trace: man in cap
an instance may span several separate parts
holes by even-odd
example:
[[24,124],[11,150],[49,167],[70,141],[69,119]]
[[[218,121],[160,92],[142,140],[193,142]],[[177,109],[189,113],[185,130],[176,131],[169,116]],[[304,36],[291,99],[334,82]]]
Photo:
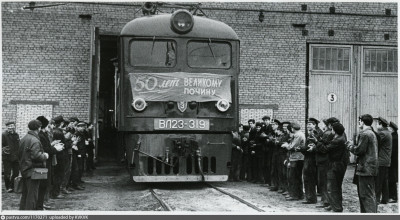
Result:
[[54,122],[56,128],[60,128],[63,127],[64,123],[64,119],[62,115],[59,115],[52,119]]
[[388,179],[389,191],[389,203],[397,203],[398,197],[397,189],[398,175],[398,135],[397,133],[398,127],[394,122],[390,122],[389,127],[392,131],[392,147],[391,160],[391,164],[389,168],[389,175]]
[[[73,188],[76,189],[80,190],[83,188],[82,183],[84,183],[81,178],[82,178],[84,169],[84,163],[86,155],[86,148],[87,142],[85,132],[86,127],[86,123],[84,122],[78,122],[76,126],[76,140],[74,140],[72,149],[73,149],[73,164],[76,164],[77,167],[74,170],[74,167],[71,174],[72,176]],[[74,162],[75,159],[76,162]]]
[[278,178],[279,170],[278,172],[279,166],[279,148],[281,148],[279,144],[279,137],[283,133],[280,133],[280,135],[276,134],[279,133],[277,129],[282,129],[282,126],[280,121],[276,119],[272,122],[272,127],[273,131],[271,135],[269,136],[267,140],[267,144],[270,146],[269,149],[271,157],[270,167],[271,173],[270,171],[270,176],[271,182],[270,191],[278,191],[281,183],[279,181],[279,176]]
[[243,150],[242,150],[240,137],[238,132],[236,129],[232,129],[232,131],[231,131],[233,139],[232,140],[232,149],[231,164],[232,164],[230,172],[230,180],[236,182],[240,181],[239,178],[240,173],[242,156]]
[[335,134],[333,133],[331,124],[328,124],[328,120],[324,119],[323,122],[325,126],[324,131],[321,138],[320,138],[316,144],[316,160],[318,177],[317,178],[318,186],[320,190],[321,194],[321,204],[316,206],[317,208],[321,208],[328,207],[329,205],[328,197],[327,184],[327,174],[328,170],[329,160],[327,152],[318,150],[318,146],[321,145],[328,145],[333,139]]
[[[48,154],[48,158],[46,161],[46,167],[48,170],[48,174],[47,178],[40,181],[38,196],[38,200],[37,207],[38,210],[49,209],[53,208],[43,203],[47,200],[45,198],[47,193],[49,193],[51,189],[54,182],[53,173],[53,162],[56,152],[62,150],[62,147],[58,145],[59,141],[55,141],[51,142],[48,135],[49,129],[48,124],[49,126],[49,120],[43,116],[40,116],[36,119],[41,122],[41,128],[38,134],[43,150]],[[62,196],[58,198],[63,198]]]
[[286,121],[281,123],[282,125],[282,133],[280,136],[278,145],[279,147],[279,151],[278,149],[279,155],[279,163],[278,161],[280,171],[278,174],[279,183],[279,188],[278,192],[286,195],[289,187],[288,176],[288,163],[289,159],[288,150],[284,147],[281,146],[286,143],[286,144],[290,142],[291,137],[290,136],[290,132],[288,129],[288,125],[292,124],[291,123]]
[[301,149],[301,153],[302,151],[304,155],[303,178],[304,179],[305,197],[306,201],[303,202],[303,204],[313,204],[317,203],[316,187],[317,183],[316,184],[317,169],[316,162],[315,157],[316,159],[314,148],[320,138],[319,132],[315,130],[316,124],[315,120],[308,120],[307,125],[307,137],[305,146]]
[[241,134],[241,140],[243,152],[242,159],[242,165],[240,175],[240,179],[244,181],[245,180],[251,180],[249,168],[249,150],[250,146],[249,137],[249,132],[250,128],[248,125],[244,125],[243,127],[243,131]]
[[361,130],[357,138],[358,142],[355,146],[350,140],[347,145],[347,149],[358,157],[358,162],[356,170],[356,178],[358,178],[357,186],[360,204],[360,209],[361,213],[377,213],[377,207],[375,191],[375,178],[378,172],[378,141],[376,136],[372,130],[371,126],[373,122],[372,115],[366,114],[359,117],[359,127]]
[[330,205],[324,208],[328,211],[332,210],[335,212],[343,212],[342,199],[343,201],[342,192],[342,185],[347,165],[343,159],[343,157],[346,157],[346,141],[347,141],[345,133],[344,134],[345,129],[343,125],[337,122],[332,125],[332,133],[335,137],[330,141],[324,141],[318,142],[316,148],[317,152],[327,153],[329,157],[328,167],[327,172],[327,190],[328,194],[327,199],[323,202],[326,204]]
[[247,180],[248,182],[252,182],[256,181],[257,172],[256,171],[256,162],[254,145],[255,141],[255,137],[257,132],[255,124],[256,124],[254,119],[250,119],[248,120],[249,130],[249,151],[248,149],[249,155],[249,171]]
[[254,178],[253,181],[254,183],[263,184],[264,182],[263,168],[264,160],[263,147],[265,142],[266,136],[261,130],[262,126],[262,123],[258,122],[256,124],[256,133],[255,137],[254,142],[252,145],[254,149],[251,149],[251,154],[253,155],[252,160],[253,158],[253,169],[252,173]]
[[14,187],[14,179],[18,176],[19,172],[18,153],[20,139],[18,134],[15,131],[15,122],[11,121],[6,123],[7,130],[2,133],[2,158],[4,173],[4,180],[7,193],[8,192],[12,192]]
[[303,190],[302,171],[303,167],[304,155],[300,151],[300,149],[304,148],[306,139],[304,133],[300,130],[301,128],[298,123],[292,123],[291,126],[294,132],[293,139],[290,144],[283,145],[288,149],[290,153],[289,160],[290,166],[289,177],[290,187],[289,194],[290,196],[285,199],[289,201],[298,200],[302,200],[304,196],[303,194]]
[[[272,141],[268,141],[263,144],[263,165],[261,169],[263,170],[263,176],[264,182],[268,188],[271,184],[271,171],[272,153],[273,143]],[[263,125],[261,129],[261,132],[265,134],[268,138],[265,140],[269,140],[274,134],[273,127],[273,123],[271,123],[271,119],[269,116],[265,116],[263,118],[262,117]]]
[[41,126],[41,122],[37,120],[33,120],[28,123],[29,132],[21,139],[18,155],[20,164],[20,169],[22,177],[22,183],[23,187],[19,210],[36,210],[37,208],[39,186],[41,181],[42,180],[32,179],[31,178],[34,168],[41,168],[45,167],[45,162],[48,158],[48,154],[44,152],[38,134]]
[[[387,204],[389,199],[388,176],[389,168],[391,164],[392,142],[392,137],[391,133],[388,128],[389,123],[383,117],[379,117],[377,121],[377,133],[380,138],[380,142],[378,152],[378,159],[379,167],[378,174],[376,180],[375,191],[376,195],[377,203]],[[382,194],[382,200],[380,199]]]

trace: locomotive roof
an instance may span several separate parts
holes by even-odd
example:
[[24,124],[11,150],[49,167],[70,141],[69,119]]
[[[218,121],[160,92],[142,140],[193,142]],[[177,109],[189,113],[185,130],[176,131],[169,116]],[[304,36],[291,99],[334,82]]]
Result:
[[194,25],[192,30],[185,34],[178,34],[173,31],[170,26],[170,22],[171,14],[163,14],[161,15],[157,15],[147,16],[135,19],[131,21],[125,25],[121,32],[121,36],[156,36],[175,37],[178,35],[183,37],[204,38],[217,38],[234,40],[238,40],[238,36],[231,27],[222,22],[202,17],[197,16],[193,16],[194,21]]

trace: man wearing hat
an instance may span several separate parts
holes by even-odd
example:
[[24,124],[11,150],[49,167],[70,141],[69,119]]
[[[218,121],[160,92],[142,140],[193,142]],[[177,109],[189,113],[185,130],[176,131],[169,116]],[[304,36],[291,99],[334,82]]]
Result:
[[307,137],[305,147],[301,148],[301,152],[303,152],[304,156],[303,177],[304,181],[305,195],[306,201],[303,202],[303,204],[313,204],[317,203],[316,187],[317,183],[316,180],[317,172],[316,159],[314,148],[320,138],[320,133],[315,130],[316,124],[315,120],[308,120],[307,125]]
[[[392,137],[391,133],[388,128],[389,123],[383,117],[379,117],[377,121],[377,134],[379,135],[380,139],[379,147],[378,152],[378,157],[379,169],[378,174],[376,180],[375,190],[377,202],[377,204],[381,203],[382,204],[387,204],[389,199],[388,176],[389,168],[391,164],[392,142]],[[382,194],[382,199],[380,198]]]
[[252,171],[253,181],[255,183],[263,184],[265,182],[264,180],[263,169],[264,156],[263,147],[266,139],[266,135],[261,131],[262,125],[262,123],[258,122],[256,124],[256,132],[254,142],[252,145],[251,153],[253,161]]
[[87,149],[86,142],[86,138],[85,134],[86,124],[85,122],[78,122],[76,126],[76,140],[74,140],[72,150],[73,148],[73,162],[72,160],[73,167],[71,173],[72,183],[72,187],[75,189],[81,190],[85,187],[82,186],[83,181],[81,179],[83,174],[84,168],[84,163],[86,155],[86,147]]
[[[273,143],[270,141],[268,141],[263,144],[263,165],[262,167],[264,179],[266,186],[270,186],[271,185],[271,181],[272,157],[272,153]],[[271,123],[271,119],[269,116],[265,116],[263,118],[262,117],[263,125],[261,129],[261,132],[265,134],[268,138],[265,140],[267,140],[274,135],[273,126],[274,123]]]
[[289,194],[290,196],[285,199],[289,201],[298,200],[302,200],[304,196],[303,194],[303,190],[302,171],[303,167],[304,155],[300,151],[300,149],[304,148],[306,139],[304,133],[300,130],[301,128],[298,123],[292,123],[291,126],[294,133],[292,142],[290,144],[286,144],[282,145],[288,149],[290,153],[289,160],[290,166],[289,177],[290,187]]
[[269,149],[271,157],[270,167],[271,173],[270,171],[270,176],[271,182],[270,191],[278,191],[280,187],[279,176],[278,178],[279,173],[278,168],[279,170],[279,147],[280,149],[279,141],[278,128],[282,130],[282,125],[280,121],[276,119],[272,122],[272,127],[273,131],[272,133],[267,140],[267,144],[271,147]]
[[346,156],[346,144],[345,144],[347,140],[344,132],[345,130],[344,126],[338,122],[337,122],[332,125],[332,133],[334,137],[330,142],[323,141],[319,142],[316,147],[317,152],[327,153],[329,160],[327,172],[327,179],[328,195],[327,199],[323,202],[330,205],[325,208],[328,211],[332,210],[335,212],[343,212],[342,199],[342,185],[347,166],[342,158]]
[[394,122],[390,122],[389,127],[392,131],[392,147],[391,160],[391,164],[389,168],[388,182],[389,188],[389,203],[397,203],[398,197],[397,189],[398,175],[398,135],[397,133],[398,127]]
[[14,188],[14,179],[18,176],[19,172],[18,153],[19,145],[20,141],[19,136],[15,131],[15,122],[11,121],[6,123],[7,130],[2,133],[2,160],[4,168],[4,180],[7,193],[8,192],[12,192]]
[[34,168],[41,168],[45,167],[45,161],[49,158],[48,154],[44,151],[42,146],[38,135],[40,127],[42,126],[40,121],[36,120],[33,120],[28,123],[29,132],[21,139],[18,156],[19,157],[20,169],[22,177],[22,184],[23,186],[19,210],[36,210],[37,208],[39,186],[41,181],[42,180],[32,179],[31,178]]
[[249,161],[249,150],[250,146],[249,137],[249,132],[250,128],[248,125],[244,125],[243,127],[243,131],[240,136],[241,136],[241,142],[243,151],[242,158],[242,165],[240,173],[240,179],[244,181],[245,180],[251,181],[249,180],[251,180],[249,168],[250,168]]
[[333,133],[331,124],[328,124],[328,120],[324,119],[323,122],[325,126],[324,132],[323,133],[321,137],[316,144],[316,155],[317,173],[318,177],[317,178],[318,188],[320,189],[321,197],[321,204],[316,206],[317,208],[321,208],[328,207],[329,205],[328,197],[327,184],[328,161],[328,154],[324,151],[322,151],[318,150],[318,146],[321,145],[328,145],[333,139],[335,134]]
[[375,191],[375,177],[377,176],[379,167],[378,160],[378,141],[376,136],[371,127],[373,120],[372,115],[366,114],[359,117],[359,127],[361,130],[357,137],[358,142],[355,146],[350,140],[347,145],[347,149],[358,157],[357,161],[356,174],[355,178],[358,178],[357,186],[360,204],[360,209],[361,213],[377,213],[377,207]]
[[290,136],[290,132],[288,129],[288,127],[291,123],[287,121],[281,123],[282,125],[282,134],[280,137],[279,144],[278,142],[279,150],[279,169],[282,169],[281,170],[278,175],[279,177],[280,186],[278,192],[284,194],[282,195],[286,195],[288,194],[289,186],[288,176],[289,170],[288,166],[287,166],[289,162],[289,155],[288,151],[284,146],[285,143],[289,143],[291,138]]
[[[49,120],[43,116],[40,116],[36,119],[41,122],[41,128],[38,134],[40,141],[44,151],[48,154],[48,158],[46,161],[46,167],[48,170],[48,175],[47,179],[41,180],[39,187],[37,207],[38,210],[51,209],[51,207],[45,204],[44,205],[46,194],[49,193],[54,182],[53,173],[53,158],[57,152],[63,149],[58,145],[59,141],[55,141],[51,142],[48,135],[48,130]],[[62,196],[58,198],[63,198]]]
[[52,119],[54,122],[56,128],[61,128],[64,124],[64,119],[62,115],[60,115]]

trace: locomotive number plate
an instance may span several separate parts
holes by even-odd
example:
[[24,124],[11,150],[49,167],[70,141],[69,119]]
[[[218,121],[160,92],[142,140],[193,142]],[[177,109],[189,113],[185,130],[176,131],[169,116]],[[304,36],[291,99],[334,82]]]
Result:
[[180,118],[165,118],[159,119],[161,118],[155,118],[154,121],[154,129],[157,130],[209,130],[210,126],[209,119],[200,119]]

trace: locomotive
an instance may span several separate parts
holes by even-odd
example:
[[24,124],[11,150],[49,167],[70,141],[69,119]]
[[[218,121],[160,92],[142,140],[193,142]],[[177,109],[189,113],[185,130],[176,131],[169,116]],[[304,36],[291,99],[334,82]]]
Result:
[[[237,128],[238,120],[239,39],[234,30],[224,23],[194,14],[187,10],[180,9],[170,14],[157,14],[153,13],[130,21],[123,28],[119,37],[119,70],[117,84],[117,130],[123,135],[129,173],[134,182],[192,182],[205,181],[210,182],[227,181],[229,172],[232,144],[232,129]],[[152,6],[146,5],[148,11],[152,11]]]

